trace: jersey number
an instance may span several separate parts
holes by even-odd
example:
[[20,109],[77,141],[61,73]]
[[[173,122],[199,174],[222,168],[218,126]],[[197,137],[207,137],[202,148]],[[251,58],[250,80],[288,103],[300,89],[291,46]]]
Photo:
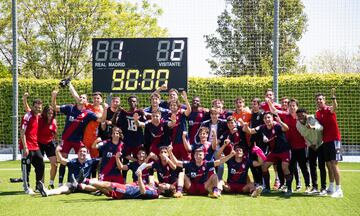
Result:
[[128,123],[128,130],[131,131],[137,131],[137,126],[134,121],[135,120],[127,119]]

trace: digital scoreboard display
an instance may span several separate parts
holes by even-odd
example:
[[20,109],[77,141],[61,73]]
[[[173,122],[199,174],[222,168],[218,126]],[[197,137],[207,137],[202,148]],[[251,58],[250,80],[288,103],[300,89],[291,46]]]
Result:
[[167,83],[168,89],[173,88],[180,90],[187,90],[187,38],[94,38],[92,41],[93,91],[108,92],[118,92],[122,93],[129,92],[152,92],[162,85]]

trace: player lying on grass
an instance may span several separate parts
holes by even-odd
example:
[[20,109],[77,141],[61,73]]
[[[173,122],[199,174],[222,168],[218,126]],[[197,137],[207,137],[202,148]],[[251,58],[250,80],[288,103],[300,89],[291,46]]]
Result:
[[94,187],[99,190],[105,195],[114,199],[154,199],[159,198],[159,194],[160,195],[171,197],[176,189],[167,184],[160,183],[157,188],[152,180],[149,184],[145,184],[142,178],[143,174],[141,169],[139,168],[135,173],[137,180],[136,184],[123,184],[105,181],[99,181],[96,179],[92,179],[78,184],[77,188],[84,188],[90,186]]
[[214,168],[224,163],[234,156],[235,152],[233,151],[228,155],[224,157],[219,160],[212,161],[208,161],[204,160],[205,154],[203,148],[199,148],[194,151],[194,159],[190,161],[180,161],[176,158],[172,152],[172,146],[169,146],[168,149],[170,158],[178,167],[185,168],[184,187],[188,194],[197,195],[204,195],[208,194],[211,198],[219,198],[218,186],[218,178],[214,171]]
[[37,185],[37,187],[42,196],[44,197],[52,195],[67,194],[71,192],[75,192],[84,191],[92,192],[97,191],[95,187],[88,185],[80,189],[76,186],[78,186],[77,182],[82,180],[84,178],[90,178],[93,171],[97,166],[99,159],[87,159],[87,149],[85,146],[81,146],[78,152],[78,157],[70,160],[63,157],[60,152],[60,147],[58,146],[56,150],[56,155],[58,160],[62,165],[67,166],[69,171],[68,174],[68,180],[71,180],[67,184],[63,185],[56,189],[46,190],[43,183],[39,182]]
[[[255,167],[258,167],[262,165],[263,159],[267,159],[261,149],[255,146],[254,150],[252,151],[258,155],[258,161],[254,161],[244,154],[243,148],[239,145],[234,145],[235,156],[227,161],[228,175],[226,183],[224,183],[223,188],[224,191],[230,193],[250,193],[252,197],[256,197],[260,195],[262,191],[262,186],[255,187],[254,182],[247,182],[248,171],[251,165]],[[224,149],[225,149],[225,145],[223,145],[216,154],[216,158],[220,158]],[[229,142],[229,140],[225,140],[225,142]]]

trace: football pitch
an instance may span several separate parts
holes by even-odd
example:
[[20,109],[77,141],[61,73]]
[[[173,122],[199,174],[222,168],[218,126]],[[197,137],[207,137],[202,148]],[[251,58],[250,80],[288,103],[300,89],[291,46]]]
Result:
[[[218,199],[212,199],[207,197],[191,196],[185,196],[179,199],[169,198],[163,198],[155,200],[112,200],[103,195],[98,196],[82,193],[54,196],[44,198],[39,195],[31,196],[24,194],[22,187],[22,183],[10,183],[8,178],[21,176],[20,165],[20,161],[8,161],[4,162],[0,162],[0,214],[5,216],[16,215],[52,215],[56,216],[65,215],[150,215],[277,215],[313,215],[317,216],[324,215],[360,215],[360,163],[340,163],[342,182],[342,187],[344,194],[344,198],[338,199],[333,198],[307,195],[303,194],[304,186],[301,192],[294,192],[290,198],[286,198],[279,192],[272,192],[271,194],[253,198],[247,195],[223,195]],[[32,166],[31,179],[31,186],[34,187],[34,182],[35,174]],[[49,163],[46,163],[46,169],[45,174],[47,179],[49,173]],[[47,185],[48,179],[44,183]]]

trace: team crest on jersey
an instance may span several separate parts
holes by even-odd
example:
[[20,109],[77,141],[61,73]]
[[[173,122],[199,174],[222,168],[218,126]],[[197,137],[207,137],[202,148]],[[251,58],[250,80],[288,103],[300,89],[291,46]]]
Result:
[[72,122],[73,122],[75,118],[73,116],[69,116],[69,121]]
[[191,178],[195,178],[197,176],[196,172],[191,172],[190,174]]
[[111,153],[113,152],[107,152],[107,153],[106,157],[111,158],[113,154]]
[[256,118],[256,120],[259,120],[260,118],[259,114]]
[[191,127],[194,123],[192,120],[189,120],[188,122]]
[[232,168],[231,167],[230,173],[232,174],[236,174],[236,169]]

